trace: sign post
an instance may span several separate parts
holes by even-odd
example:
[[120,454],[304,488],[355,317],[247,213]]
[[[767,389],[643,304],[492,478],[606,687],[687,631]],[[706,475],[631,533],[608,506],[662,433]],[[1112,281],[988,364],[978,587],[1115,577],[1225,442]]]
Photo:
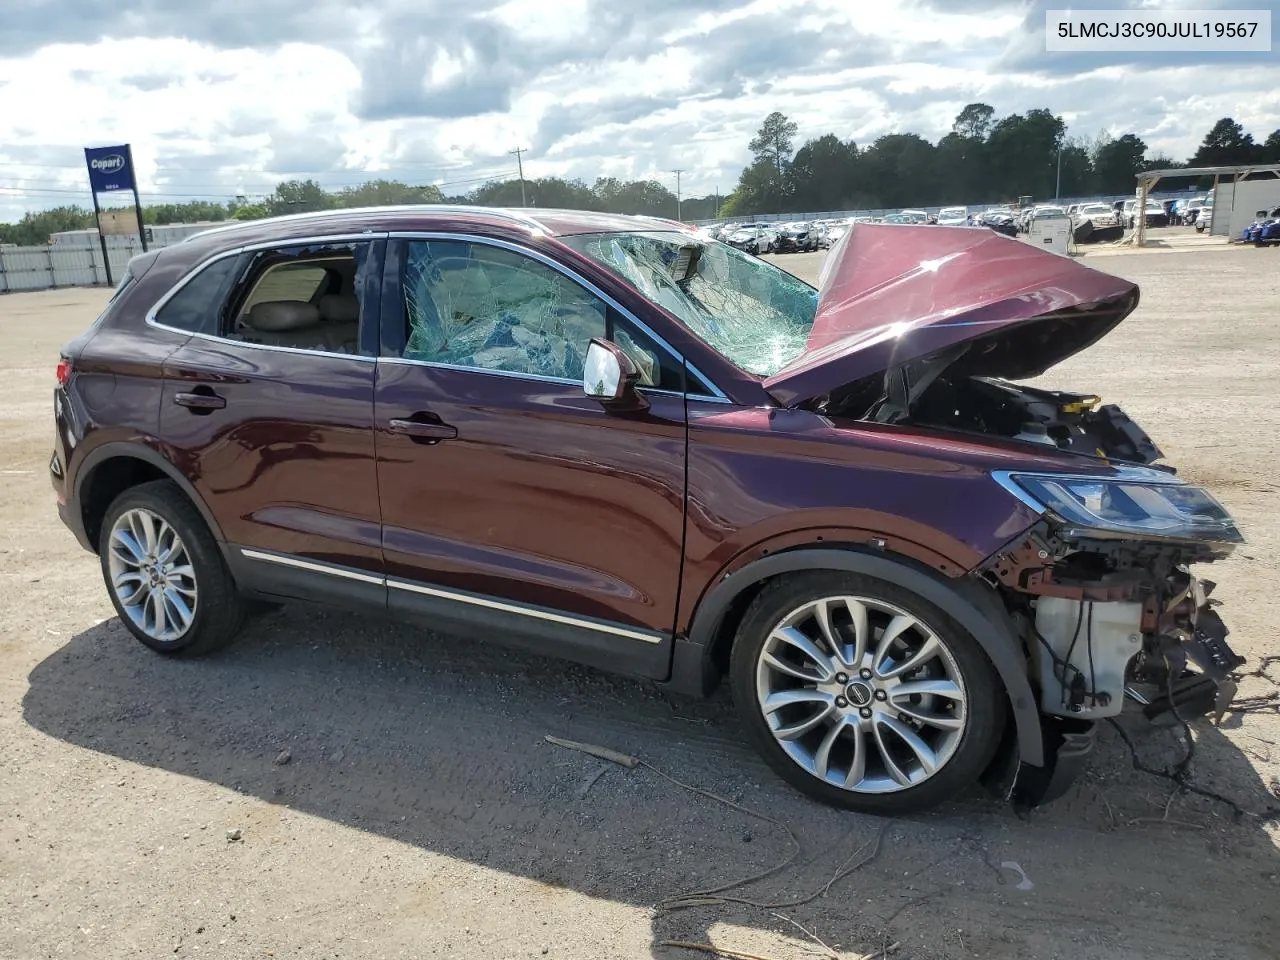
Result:
[[109,258],[106,238],[107,234],[121,232],[114,216],[112,225],[104,227],[102,210],[98,200],[98,193],[132,191],[134,199],[137,228],[143,251],[147,250],[145,232],[130,145],[124,145],[84,149],[93,202],[108,285],[114,285]]

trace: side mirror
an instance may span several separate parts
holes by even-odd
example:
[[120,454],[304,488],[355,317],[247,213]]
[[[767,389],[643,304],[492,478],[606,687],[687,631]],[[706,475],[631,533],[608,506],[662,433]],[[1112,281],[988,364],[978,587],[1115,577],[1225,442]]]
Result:
[[586,396],[599,401],[606,409],[620,411],[642,410],[648,408],[648,402],[636,389],[639,374],[634,362],[619,346],[606,340],[595,338],[590,341],[584,363],[583,388]]

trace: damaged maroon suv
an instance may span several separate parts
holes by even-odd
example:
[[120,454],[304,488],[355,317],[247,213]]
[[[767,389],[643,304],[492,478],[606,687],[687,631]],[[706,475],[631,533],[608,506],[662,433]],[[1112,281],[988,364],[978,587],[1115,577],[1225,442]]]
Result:
[[1179,479],[1149,438],[1118,408],[1091,396],[1018,385],[1102,338],[1138,305],[1135,285],[986,229],[857,224],[829,254],[819,291],[765,262],[668,221],[563,211],[520,212],[444,206],[327,212],[218,228],[134,260],[102,316],[64,351],[55,394],[56,448],[50,465],[62,519],[96,555],[120,619],[143,644],[168,655],[206,654],[232,640],[261,601],[310,600],[408,617],[430,628],[465,631],[704,695],[727,676],[747,735],[780,776],[823,802],[881,814],[926,809],[981,781],[1024,804],[1058,796],[1088,754],[1094,724],[1135,700],[1152,716],[1175,705],[1184,716],[1222,706],[1239,660],[1192,564],[1223,558],[1242,537],[1212,495]]

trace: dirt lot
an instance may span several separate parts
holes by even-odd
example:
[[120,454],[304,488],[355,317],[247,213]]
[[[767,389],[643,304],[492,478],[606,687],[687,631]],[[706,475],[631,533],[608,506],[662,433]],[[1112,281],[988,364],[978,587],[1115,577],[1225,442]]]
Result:
[[[1267,788],[1280,773],[1280,719],[1272,712],[1230,716],[1220,728],[1197,722],[1192,782],[1232,797],[1246,816],[1132,769],[1128,749],[1105,728],[1090,772],[1064,800],[1022,819],[982,794],[959,799],[937,814],[885,822],[822,809],[783,786],[743,744],[724,694],[707,703],[672,700],[639,683],[343,613],[288,608],[259,621],[238,645],[204,662],[171,662],[146,651],[113,619],[95,563],[58,523],[46,472],[50,448],[50,391],[58,347],[92,320],[106,293],[69,289],[0,299],[0,958],[209,956],[214,957],[693,957],[660,941],[691,940],[780,959],[815,956],[817,937],[848,958],[898,943],[896,958],[1246,959],[1280,956],[1280,829],[1255,815],[1278,804]],[[1215,573],[1236,647],[1254,661],[1274,651],[1280,600],[1277,497],[1280,252],[1251,249],[1102,256],[1090,262],[1143,284],[1143,306],[1114,335],[1048,378],[1121,400],[1191,478],[1207,483],[1239,517],[1250,543]],[[784,831],[676,787],[645,768],[627,770],[544,743],[546,733],[601,743],[642,757],[680,780],[728,796],[791,827],[803,848],[791,867],[733,893],[762,903],[798,899],[823,888],[839,867],[877,855],[811,902],[785,909],[723,904],[666,913],[652,908],[662,898],[757,873],[788,855]],[[1182,756],[1178,728],[1125,718],[1143,762],[1163,768]],[[788,269],[815,276],[820,255],[784,257]],[[1257,677],[1241,693],[1275,689]]]

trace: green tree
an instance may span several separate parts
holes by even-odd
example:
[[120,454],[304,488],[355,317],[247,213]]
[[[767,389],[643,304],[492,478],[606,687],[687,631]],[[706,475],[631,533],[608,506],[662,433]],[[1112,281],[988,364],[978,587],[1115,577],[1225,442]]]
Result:
[[442,203],[445,197],[436,186],[411,186],[399,181],[380,179],[374,179],[357,186],[343,188],[333,195],[333,205],[341,208]]
[[1095,189],[1103,194],[1130,194],[1136,190],[1136,175],[1141,169],[1147,146],[1139,137],[1130,133],[1113,140],[1107,139],[1098,145],[1092,158],[1095,177]]
[[957,116],[953,124],[952,132],[962,138],[973,140],[984,140],[990,132],[994,119],[994,108],[984,103],[973,103],[965,106]]
[[847,206],[855,192],[858,174],[859,154],[856,143],[842,140],[834,134],[827,134],[806,142],[795,154],[787,170],[787,194],[793,208],[800,211],[813,211],[841,209]]
[[[591,189],[595,208],[603,211],[674,218],[677,212],[677,199],[674,193],[656,180],[621,181],[616,178],[597,178]],[[681,215],[692,218],[687,206],[693,201],[685,199],[681,205]]]
[[1085,143],[1073,138],[1069,138],[1062,144],[1060,174],[1055,170],[1055,179],[1060,181],[1060,197],[1076,197],[1083,196],[1096,192],[1096,179],[1090,153]]
[[1025,115],[1014,114],[1000,120],[993,128],[987,140],[987,149],[991,164],[992,182],[1005,197],[1028,195],[1039,197],[1052,197],[1055,191],[1058,151],[1065,134],[1065,122],[1045,108],[1029,110]]
[[167,203],[143,206],[143,223],[152,224],[175,224],[222,221],[229,217],[228,206],[219,202],[198,200],[182,203]]
[[748,145],[756,161],[767,160],[775,167],[779,180],[783,176],[785,167],[790,161],[794,138],[798,131],[798,125],[777,110],[767,116],[759,131]]
[[735,216],[768,212],[779,212],[782,206],[783,190],[774,165],[769,160],[759,160],[743,170],[736,187],[726,206],[729,211],[725,216]]
[[987,199],[990,192],[989,175],[986,159],[986,147],[984,141],[978,137],[952,132],[943,137],[936,146],[935,165],[943,179],[942,186],[945,197],[939,201],[943,203],[979,202]]
[[936,149],[930,142],[915,134],[890,134],[877,139],[861,156],[861,169],[867,185],[880,202],[871,205],[889,208],[936,204],[941,202],[946,189],[936,173]]
[[231,215],[233,219],[241,221],[247,221],[261,219],[271,216],[270,208],[264,203],[257,203],[255,204],[245,204],[236,206]]
[[754,160],[748,169],[753,171],[751,178],[753,185],[751,195],[758,208],[752,212],[770,211],[775,213],[783,208],[787,185],[786,172],[791,160],[794,139],[798,131],[798,125],[776,110],[768,115],[756,135],[748,144]]
[[1255,158],[1255,146],[1252,136],[1244,131],[1242,125],[1228,117],[1218,120],[1205,137],[1195,155],[1189,160],[1188,165],[1197,166],[1243,165],[1252,162]]
[[1258,149],[1258,162],[1280,164],[1280,128],[1270,134]]
[[334,204],[334,195],[327,192],[314,180],[308,179],[304,181],[293,180],[280,183],[276,188],[273,194],[266,199],[266,206],[272,215],[319,211],[332,208]]
[[[595,197],[590,188],[580,180],[566,180],[554,177],[525,180],[524,192],[527,205],[552,209],[562,208],[591,210],[596,209]],[[466,197],[466,202],[480,205],[501,206],[522,206],[521,183],[516,179],[486,182]]]
[[86,229],[94,226],[94,216],[92,211],[77,205],[65,205],[42,211],[26,213],[16,224],[0,224],[0,242],[16,244],[20,246],[30,246],[47,244],[52,234],[64,231]]

